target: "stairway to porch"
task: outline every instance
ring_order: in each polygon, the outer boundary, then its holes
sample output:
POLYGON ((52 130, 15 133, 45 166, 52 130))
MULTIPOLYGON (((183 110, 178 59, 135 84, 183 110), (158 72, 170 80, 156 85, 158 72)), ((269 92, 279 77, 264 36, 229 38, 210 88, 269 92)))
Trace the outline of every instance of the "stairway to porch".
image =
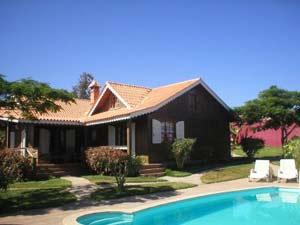
POLYGON ((52 176, 56 177, 67 176, 79 176, 83 174, 85 170, 80 163, 64 163, 58 164, 46 162, 42 162, 38 164, 37 169, 37 175, 40 177, 47 177, 52 176))
POLYGON ((159 163, 154 163, 156 164, 151 164, 143 165, 141 169, 140 170, 140 175, 143 176, 156 176, 154 177, 164 176, 165 174, 165 169, 164 165, 159 163))

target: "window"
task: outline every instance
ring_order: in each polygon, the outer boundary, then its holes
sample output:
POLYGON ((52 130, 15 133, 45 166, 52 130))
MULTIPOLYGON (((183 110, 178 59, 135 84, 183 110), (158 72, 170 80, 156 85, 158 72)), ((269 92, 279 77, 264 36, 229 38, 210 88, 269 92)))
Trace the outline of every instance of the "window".
POLYGON ((194 94, 190 94, 189 97, 189 107, 191 112, 196 112, 197 108, 197 96, 194 94))
POLYGON ((161 122, 161 132, 162 140, 165 141, 172 142, 174 139, 175 130, 174 129, 174 123, 170 122, 161 122))
POLYGON ((115 96, 111 96, 111 98, 109 100, 109 107, 110 109, 114 109, 116 106, 116 100, 117 100, 115 96))
POLYGON ((205 104, 205 102, 201 101, 200 96, 194 93, 191 93, 189 96, 189 108, 191 112, 200 112, 201 110, 201 105, 205 104))

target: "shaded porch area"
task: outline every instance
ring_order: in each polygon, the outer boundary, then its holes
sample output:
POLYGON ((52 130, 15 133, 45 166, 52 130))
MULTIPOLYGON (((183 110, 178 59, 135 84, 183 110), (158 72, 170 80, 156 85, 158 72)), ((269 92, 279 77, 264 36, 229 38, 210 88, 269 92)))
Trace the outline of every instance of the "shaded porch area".
MULTIPOLYGON (((37 158, 39 163, 44 162, 58 163, 71 162, 76 162, 80 161, 83 144, 83 137, 82 128, 79 126, 64 126, 36 124, 22 123, 10 123, 5 123, 5 145, 7 148, 19 150, 26 156, 26 152, 30 149, 36 149, 38 154, 37 158)), ((2 125, 3 128, 3 122, 2 125)))
POLYGON ((108 146, 114 149, 129 152, 127 153, 135 156, 135 124, 130 121, 115 122, 115 123, 90 126, 79 126, 55 124, 21 123, 5 122, 1 121, 1 128, 3 139, 4 147, 17 150, 21 152, 25 157, 29 149, 34 149, 37 151, 38 163, 65 163, 82 162, 84 150, 90 147, 98 147, 102 148, 108 146))
POLYGON ((136 141, 135 136, 136 138, 136 130, 135 123, 130 120, 126 121, 115 122, 108 124, 104 124, 89 126, 84 128, 86 133, 85 138, 86 147, 97 147, 102 148, 109 147, 118 150, 125 151, 132 156, 136 155, 135 151, 136 145, 135 146, 136 141))

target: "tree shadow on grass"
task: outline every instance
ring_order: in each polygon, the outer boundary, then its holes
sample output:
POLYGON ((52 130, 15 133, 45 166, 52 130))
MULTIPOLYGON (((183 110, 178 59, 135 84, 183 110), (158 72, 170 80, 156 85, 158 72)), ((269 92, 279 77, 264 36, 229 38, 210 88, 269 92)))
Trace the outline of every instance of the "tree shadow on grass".
MULTIPOLYGON (((55 209, 66 211, 82 210, 86 208, 103 206, 127 203, 142 203, 151 200, 157 200, 179 195, 175 188, 173 188, 168 185, 163 185, 159 187, 150 187, 142 188, 138 185, 134 186, 130 185, 129 190, 130 188, 129 194, 118 196, 114 199, 109 200, 104 198, 97 201, 92 197, 83 199, 79 201, 75 201, 74 196, 68 192, 61 189, 42 189, 23 191, 22 195, 14 193, 15 194, 10 193, 5 197, 1 196, 0 192, 0 217, 19 215, 29 216, 44 215, 55 209)), ((110 192, 104 189, 99 189, 97 193, 105 191, 110 192)), ((112 187, 110 191, 114 190, 112 187)))
POLYGON ((76 197, 70 193, 61 188, 52 188, 50 189, 34 189, 28 190, 24 189, 20 190, 9 190, 6 192, 0 192, 0 214, 5 214, 18 211, 32 209, 38 209, 47 207, 51 207, 60 206, 67 203, 75 201, 76 197))

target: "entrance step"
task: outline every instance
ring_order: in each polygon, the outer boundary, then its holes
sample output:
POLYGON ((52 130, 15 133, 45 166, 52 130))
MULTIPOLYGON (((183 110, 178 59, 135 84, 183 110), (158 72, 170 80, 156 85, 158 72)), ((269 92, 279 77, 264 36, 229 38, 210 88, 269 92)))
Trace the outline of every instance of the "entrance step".
POLYGON ((44 163, 39 163, 37 167, 37 175, 41 177, 46 177, 53 176, 57 177, 66 176, 77 176, 81 175, 84 171, 84 170, 83 166, 79 163, 68 163, 62 164, 44 163))
POLYGON ((155 177, 164 176, 165 174, 165 168, 163 164, 146 164, 148 165, 143 165, 141 169, 140 170, 140 175, 143 176, 157 176, 155 177))

